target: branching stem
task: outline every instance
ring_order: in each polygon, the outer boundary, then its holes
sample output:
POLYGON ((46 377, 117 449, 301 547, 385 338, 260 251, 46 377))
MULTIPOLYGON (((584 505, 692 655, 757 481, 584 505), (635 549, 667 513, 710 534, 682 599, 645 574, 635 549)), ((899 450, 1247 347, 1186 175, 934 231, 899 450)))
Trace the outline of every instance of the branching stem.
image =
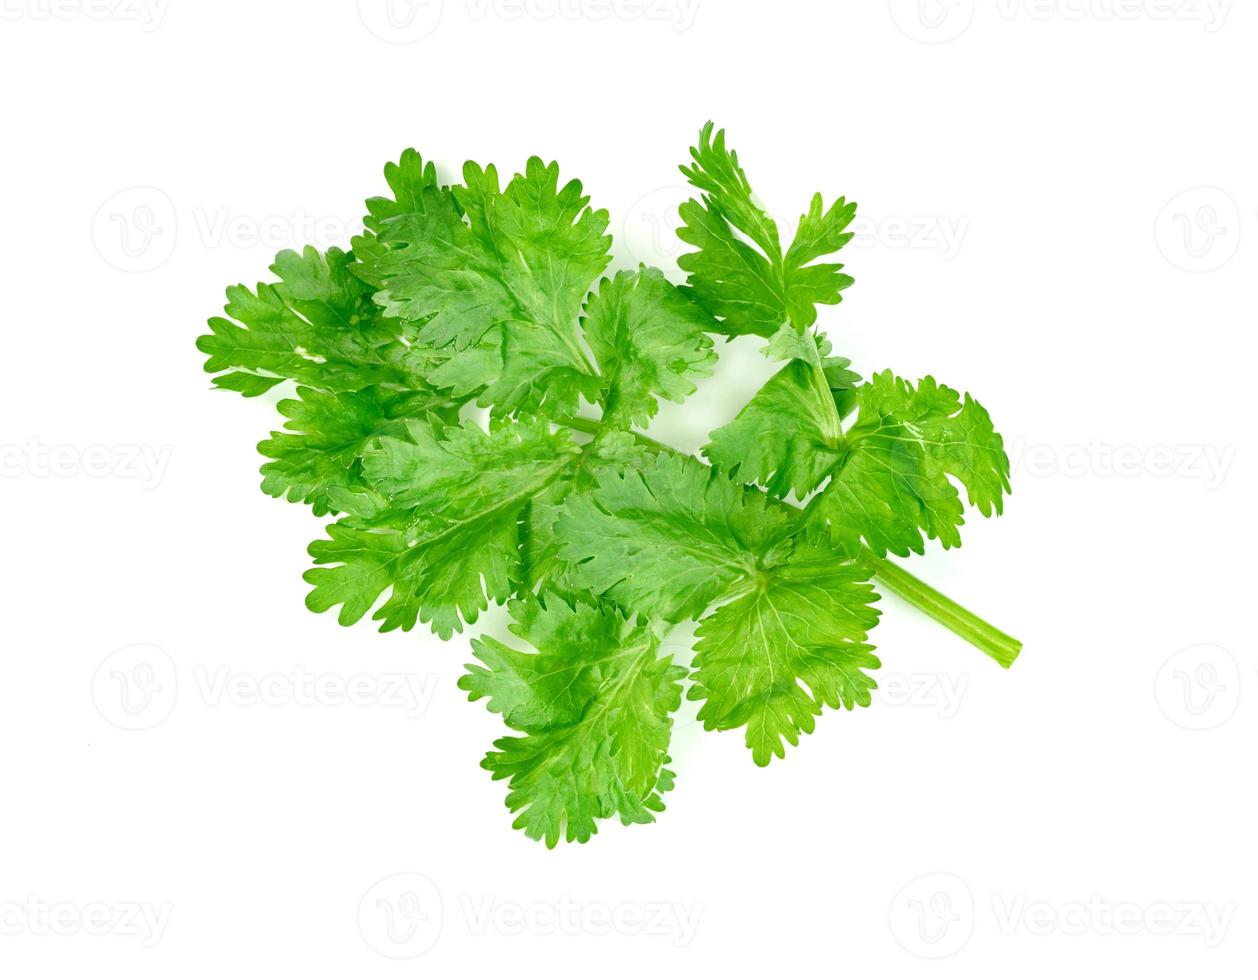
MULTIPOLYGON (((889 591, 918 609, 968 642, 1006 668, 1010 667, 1022 649, 1022 643, 968 610, 896 564, 871 552, 867 552, 864 558, 874 572, 874 579, 889 591)), ((599 421, 580 417, 557 419, 555 424, 591 435, 597 435, 604 429, 599 421)), ((686 455, 677 450, 637 432, 630 432, 637 442, 654 450, 677 455, 686 455)))

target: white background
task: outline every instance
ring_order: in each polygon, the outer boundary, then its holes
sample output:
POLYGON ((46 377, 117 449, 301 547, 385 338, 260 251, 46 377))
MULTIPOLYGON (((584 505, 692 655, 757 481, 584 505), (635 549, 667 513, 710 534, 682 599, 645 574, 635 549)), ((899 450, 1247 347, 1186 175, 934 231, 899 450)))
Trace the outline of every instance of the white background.
MULTIPOLYGON (((1258 680, 1253 614, 1253 268, 1258 249, 1258 160, 1253 125, 1258 9, 1227 0, 978 0, 812 3, 449 0, 411 9, 364 3, 3 0, 0 33, 4 303, 0 393, 5 528, 0 575, 5 614, 0 702, 0 972, 6 977, 768 976, 977 977, 1252 977, 1258 942, 1253 792, 1258 680), (345 241, 386 160, 413 144, 452 175, 467 157, 514 169, 532 152, 559 161, 612 216, 619 264, 672 261, 679 162, 707 117, 727 127, 759 194, 789 225, 815 189, 861 202, 862 234, 845 256, 857 283, 822 323, 859 370, 934 376, 978 395, 1005 434, 1016 467, 1006 516, 967 524, 964 549, 915 560, 914 570, 1025 641, 1023 658, 1008 673, 893 599, 877 632, 885 689, 871 710, 823 716, 816 733, 765 771, 754 768, 738 734, 703 734, 685 706, 673 745, 679 782, 655 826, 604 829, 589 845, 548 851, 511 829, 502 787, 477 766, 501 722, 455 690, 468 640, 344 628, 303 608, 305 547, 321 526, 306 510, 259 494, 255 445, 275 424, 274 401, 211 391, 193 341, 229 283, 258 281, 278 248, 345 241)), ((752 342, 727 351, 716 380, 652 431, 692 448, 768 375, 752 342)))

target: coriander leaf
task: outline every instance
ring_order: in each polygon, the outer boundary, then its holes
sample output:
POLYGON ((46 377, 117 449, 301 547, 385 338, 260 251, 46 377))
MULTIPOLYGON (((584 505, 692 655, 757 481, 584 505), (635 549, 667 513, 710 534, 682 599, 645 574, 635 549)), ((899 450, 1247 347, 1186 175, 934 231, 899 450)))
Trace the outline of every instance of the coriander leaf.
POLYGON ((680 168, 691 184, 703 193, 702 200, 688 200, 678 209, 683 222, 677 236, 696 249, 679 257, 679 266, 689 274, 688 286, 700 304, 721 320, 725 333, 771 336, 787 321, 802 330, 816 320, 816 303, 836 304, 854 280, 842 272, 842 264, 814 262, 842 248, 853 236, 845 230, 856 215, 856 205, 840 198, 825 210, 820 194, 814 195, 808 211, 801 217, 794 240, 783 256, 777 225, 755 199, 735 152, 726 149, 724 129, 714 135, 711 121, 701 131, 698 145, 690 150, 694 164, 680 168))
POLYGON ((855 424, 844 434, 844 455, 828 484, 811 505, 817 518, 829 524, 834 540, 852 548, 864 543, 881 557, 889 551, 901 556, 925 550, 922 532, 949 548, 961 545, 958 529, 963 523, 961 500, 949 477, 954 478, 965 488, 969 503, 986 516, 1003 511, 1003 494, 1009 492, 1009 461, 986 410, 969 396, 937 383, 929 375, 915 386, 885 370, 857 389, 860 409, 855 424))
POLYGON ((382 621, 381 630, 410 629, 418 619, 432 622, 433 630, 446 639, 465 622, 474 622, 489 601, 505 602, 520 577, 520 517, 529 501, 567 473, 580 452, 565 433, 552 433, 543 420, 496 423, 487 433, 471 422, 449 427, 431 419, 407 422, 405 437, 384 436, 362 455, 364 480, 379 502, 328 527, 329 539, 313 543, 309 550, 318 567, 306 572, 306 581, 314 587, 306 602, 314 612, 342 605, 339 621, 347 626, 362 618, 387 589, 391 594, 373 617, 382 621))
POLYGON ((430 412, 450 412, 444 397, 433 391, 397 391, 375 386, 356 392, 327 392, 299 386, 296 399, 281 400, 277 407, 286 418, 285 431, 277 431, 257 446, 260 452, 271 460, 262 466, 262 490, 272 496, 311 504, 316 517, 337 509, 330 501, 331 490, 363 486, 359 456, 372 437, 401 430, 400 418, 422 418, 430 412))
POLYGON ((714 465, 746 482, 758 482, 776 496, 783 497, 793 490, 801 498, 816 488, 843 458, 841 419, 850 409, 853 386, 860 378, 848 369, 848 359, 824 356, 829 346, 816 347, 808 336, 800 337, 788 326, 778 333, 770 350, 777 356, 794 356, 753 397, 732 422, 714 431, 703 453, 714 465), (797 346, 794 339, 807 346, 797 346), (824 384, 824 394, 817 391, 824 384))
POLYGON ((823 707, 869 706, 876 683, 866 672, 880 666, 871 646, 863 642, 878 620, 868 570, 855 561, 841 560, 821 538, 801 540, 789 557, 759 574, 735 597, 702 620, 697 628, 693 680, 688 698, 705 702, 697 715, 709 731, 746 727, 746 742, 757 765, 767 765, 772 756, 784 757, 784 741, 796 746, 801 733, 811 733, 823 707))
POLYGON ((197 347, 209 356, 204 369, 209 373, 228 372, 215 378, 215 385, 250 396, 260 395, 286 379, 331 392, 355 391, 378 383, 425 389, 425 378, 433 365, 432 355, 410 348, 413 331, 384 315, 372 302, 369 287, 351 273, 353 255, 334 248, 322 253, 309 246, 301 253, 281 251, 270 268, 279 281, 259 284, 253 292, 241 284, 227 289, 226 316, 209 319, 210 333, 198 338, 197 347))
POLYGON ((568 595, 582 591, 576 581, 571 563, 560 558, 561 542, 556 533, 556 524, 572 496, 596 487, 596 475, 609 468, 619 472, 647 465, 660 451, 641 444, 629 432, 604 428, 596 438, 581 448, 581 454, 566 479, 557 481, 531 499, 521 520, 521 581, 527 589, 538 592, 546 590, 568 595))
POLYGON ((470 664, 459 685, 474 700, 487 697, 489 710, 502 714, 508 726, 525 734, 499 739, 481 764, 497 779, 509 779, 508 809, 518 813, 514 826, 553 848, 562 839, 585 842, 598 830, 596 821, 618 815, 624 824, 651 822, 663 805, 659 795, 672 786, 672 773, 665 769, 673 713, 680 704, 683 670, 659 655, 657 638, 648 628, 628 622, 620 613, 578 602, 570 605, 553 596, 512 601, 513 632, 540 652, 526 653, 488 637, 472 641, 481 665, 470 664))
POLYGON ((636 272, 622 272, 601 282, 596 294, 588 301, 582 321, 583 333, 595 356, 604 379, 601 400, 604 424, 625 427, 646 425, 658 410, 657 395, 679 403, 696 390, 692 379, 710 376, 716 358, 708 332, 718 329, 717 322, 659 271, 643 266, 636 272))
POLYGON ((574 564, 574 581, 600 596, 604 595, 629 610, 674 621, 697 617, 712 601, 740 581, 754 575, 760 562, 773 555, 792 526, 788 512, 689 457, 660 456, 641 468, 599 473, 596 489, 571 499, 560 514, 556 533, 562 542, 561 557, 574 564))
POLYGON ((818 192, 813 197, 808 211, 800 218, 796 234, 784 261, 784 290, 787 320, 798 327, 808 327, 816 321, 816 304, 835 305, 841 301, 841 292, 854 283, 854 279, 841 271, 845 267, 839 263, 817 263, 813 260, 839 251, 855 234, 845 230, 856 217, 856 204, 841 197, 825 210, 821 196, 818 192))
POLYGON ((879 665, 863 641, 877 620, 868 570, 836 550, 822 532, 795 539, 787 536, 793 525, 786 512, 690 458, 660 456, 650 468, 602 476, 595 491, 572 500, 559 517, 558 532, 578 583, 628 609, 672 621, 698 617, 715 602, 717 609, 700 622, 695 698, 708 700, 700 714, 708 728, 748 727, 748 744, 758 765, 783 752, 782 738, 795 745, 824 705, 867 703, 872 681, 860 671, 879 665))
POLYGON ((594 400, 600 383, 579 338, 577 318, 584 295, 609 262, 606 212, 591 210, 577 180, 558 186, 558 167, 534 157, 501 191, 496 169, 469 163, 464 168, 465 185, 451 189, 412 181, 403 200, 388 212, 378 204, 365 235, 353 243, 362 262, 359 274, 379 289, 376 298, 388 314, 419 325, 419 341, 444 355, 445 362, 431 374, 432 383, 464 395, 485 386, 478 400, 499 415, 544 409, 558 415, 574 412, 581 396, 594 400))

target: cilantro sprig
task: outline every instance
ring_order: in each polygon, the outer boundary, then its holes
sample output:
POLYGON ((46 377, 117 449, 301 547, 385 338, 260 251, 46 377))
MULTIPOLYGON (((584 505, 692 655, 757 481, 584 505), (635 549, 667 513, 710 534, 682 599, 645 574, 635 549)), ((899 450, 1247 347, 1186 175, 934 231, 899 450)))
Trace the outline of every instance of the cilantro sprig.
POLYGON ((709 122, 682 171, 698 194, 680 209, 683 284, 645 266, 609 275, 608 213, 592 209, 581 185, 535 157, 505 183, 495 167, 467 163, 459 183, 448 184, 412 149, 384 169, 390 196, 372 198, 352 250, 280 252, 271 283, 230 287, 225 312, 197 342, 217 386, 252 398, 282 385, 284 426, 261 443, 263 490, 334 518, 310 549, 308 606, 351 625, 369 614, 387 631, 426 623, 444 639, 474 622, 490 603, 507 605, 513 639, 478 638, 460 688, 501 716, 508 730, 482 761, 494 778, 506 780, 516 827, 547 844, 589 840, 603 819, 651 823, 675 781, 668 752, 673 719, 683 697, 700 702, 698 716, 708 730, 739 730, 758 766, 785 755, 827 710, 870 705, 880 663, 868 638, 879 620, 876 586, 894 592, 1008 668, 1021 645, 888 559, 923 553, 929 540, 957 548, 967 506, 986 516, 1000 513, 1009 487, 1009 459, 986 411, 972 398, 927 377, 912 381, 885 370, 863 379, 818 330, 818 306, 838 304, 853 280, 833 257, 850 239, 856 204, 813 195, 789 242, 756 197, 736 155, 709 122), (716 337, 766 337, 765 355, 782 366, 693 457, 644 435, 663 398, 680 403, 713 371, 716 337), (668 631, 696 621, 694 655, 683 663, 662 652, 668 631))

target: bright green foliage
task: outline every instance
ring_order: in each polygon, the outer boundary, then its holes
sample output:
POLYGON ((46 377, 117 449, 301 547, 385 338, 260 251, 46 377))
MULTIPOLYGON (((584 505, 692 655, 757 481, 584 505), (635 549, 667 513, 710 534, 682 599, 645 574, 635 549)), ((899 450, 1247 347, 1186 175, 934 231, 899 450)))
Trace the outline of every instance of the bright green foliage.
POLYGON ((689 458, 660 456, 651 466, 621 474, 607 473, 593 492, 573 500, 560 520, 559 530, 580 585, 625 607, 672 622, 699 617, 714 603, 720 607, 699 623, 695 681, 689 697, 708 700, 699 715, 709 729, 747 727, 747 744, 758 764, 767 764, 771 755, 782 756, 781 738, 797 745, 799 732, 810 732, 822 706, 868 705, 873 681, 860 671, 879 666, 863 641, 877 620, 868 568, 844 558, 819 536, 794 536, 790 513, 689 458))
POLYGON ((824 356, 808 337, 799 338, 789 326, 778 334, 766 352, 776 357, 794 357, 755 394, 732 422, 714 432, 703 453, 717 466, 731 475, 762 485, 781 498, 791 491, 802 497, 816 488, 843 459, 841 419, 850 409, 860 377, 848 369, 848 359, 824 356))
POLYGON ((821 487, 809 508, 811 515, 829 525, 833 539, 849 552, 864 545, 879 555, 924 551, 923 533, 947 547, 961 546, 959 527, 964 523, 962 502, 950 476, 966 490, 969 502, 985 516, 1002 512, 1003 494, 1009 492, 1009 461, 987 413, 977 402, 927 377, 915 386, 885 371, 853 390, 859 410, 854 423, 836 435, 824 425, 837 417, 808 384, 809 370, 804 361, 791 361, 760 390, 732 423, 716 431, 704 452, 714 463, 781 496, 792 489, 800 498, 821 487))
POLYGON ((684 671, 658 655, 658 639, 649 628, 629 622, 618 612, 578 602, 570 606, 554 597, 512 601, 513 632, 539 652, 522 652, 488 637, 473 641, 473 650, 484 666, 472 665, 459 683, 472 700, 487 697, 489 710, 502 714, 507 726, 524 735, 501 738, 482 763, 496 778, 510 780, 507 806, 518 814, 514 826, 553 847, 560 837, 583 842, 596 832, 596 820, 618 815, 624 824, 650 822, 663 806, 658 795, 672 785, 672 773, 665 768, 673 714, 680 704, 684 671))
POLYGON ((341 605, 340 623, 348 625, 362 618, 388 588, 390 597, 375 613, 382 630, 409 629, 419 619, 432 622, 434 630, 446 638, 461 627, 460 619, 473 623, 488 601, 505 602, 520 576, 519 525, 522 512, 531 499, 565 475, 580 453, 569 437, 537 420, 502 422, 487 432, 472 423, 449 427, 431 420, 409 423, 404 437, 382 437, 362 456, 364 481, 386 501, 386 510, 363 519, 349 515, 329 527, 329 539, 311 544, 310 552, 318 566, 304 576, 313 587, 307 605, 317 612, 341 605))
POLYGON ((602 473, 595 491, 572 498, 559 519, 558 534, 565 543, 563 557, 575 563, 577 582, 595 594, 608 596, 624 608, 673 622, 699 616, 714 600, 742 586, 781 551, 794 523, 788 511, 685 456, 658 456, 652 463, 635 470, 602 473))
POLYGON ((645 425, 658 411, 657 395, 679 403, 696 390, 692 379, 709 376, 716 359, 710 333, 718 328, 714 320, 657 270, 644 267, 635 273, 623 272, 601 283, 597 293, 588 303, 582 323, 585 336, 606 379, 599 397, 605 422, 624 425, 645 425))
POLYGON ((260 452, 272 460, 262 466, 263 491, 273 496, 309 503, 318 517, 337 509, 329 502, 336 490, 364 487, 360 458, 374 437, 404 431, 402 419, 426 417, 429 412, 448 412, 446 397, 429 389, 410 391, 373 386, 354 392, 328 392, 313 388, 297 388, 297 398, 281 400, 277 407, 286 418, 285 431, 276 432, 257 446, 260 452))
POLYGON ((889 551, 899 555, 924 551, 922 532, 948 547, 959 547, 963 505, 950 476, 965 488, 969 502, 985 516, 1003 511, 1003 494, 1009 491, 1009 462, 986 410, 972 399, 927 377, 915 386, 886 370, 861 387, 858 418, 844 437, 846 456, 817 501, 816 515, 829 522, 834 539, 855 547, 862 542, 880 555, 889 551))
POLYGON ((878 619, 874 578, 1008 665, 1020 646, 884 559, 923 550, 927 538, 958 546, 964 495, 984 516, 1002 511, 1009 461, 986 413, 975 401, 927 378, 913 385, 884 371, 864 383, 815 327, 818 306, 835 304, 852 281, 830 257, 849 240, 856 205, 813 196, 789 243, 756 197, 725 136, 708 124, 683 171, 700 195, 682 207, 685 285, 648 266, 605 276, 612 255, 607 213, 592 208, 581 186, 535 156, 505 182, 494 166, 467 162, 453 186, 412 149, 384 168, 388 194, 372 198, 352 250, 280 252, 271 283, 229 289, 226 310, 197 341, 217 387, 256 397, 274 388, 284 426, 260 443, 264 491, 333 518, 310 550, 308 606, 351 625, 370 615, 384 631, 426 624, 447 639, 493 604, 506 604, 516 642, 479 636, 460 688, 501 716, 508 730, 482 762, 501 781, 517 828, 548 845, 590 839, 603 819, 649 824, 672 786, 671 720, 686 692, 706 730, 740 730, 755 763, 765 765, 813 730, 824 710, 869 706, 879 663, 868 638, 878 619), (712 374, 721 335, 763 335, 766 355, 784 364, 703 450, 711 466, 643 435, 664 400, 681 402, 712 374), (693 663, 660 654, 663 636, 682 621, 697 621, 693 663))
POLYGON ((198 348, 209 356, 206 371, 219 374, 214 384, 250 396, 261 394, 286 379, 328 391, 352 391, 376 384, 395 385, 412 390, 426 390, 427 376, 439 354, 412 346, 417 330, 386 316, 371 300, 369 287, 349 271, 353 256, 334 248, 323 254, 308 246, 302 253, 280 252, 271 268, 279 281, 259 284, 253 292, 241 284, 227 289, 226 318, 216 316, 208 321, 212 332, 198 339, 198 348))
POLYGON ((831 546, 818 540, 803 537, 788 556, 757 574, 729 601, 700 622, 697 631, 694 683, 688 697, 705 702, 698 715, 708 730, 746 727, 746 743, 758 765, 767 765, 772 756, 784 757, 783 740, 796 746, 800 734, 813 732, 814 718, 825 708, 868 706, 876 683, 866 672, 881 665, 864 639, 879 619, 873 589, 867 583, 870 571, 858 563, 837 559, 831 546))
MULTIPOLYGON (((598 372, 582 349, 577 318, 588 289, 610 260, 606 212, 590 210, 579 181, 558 185, 558 166, 535 158, 502 190, 496 168, 467 163, 462 187, 445 188, 412 179, 403 198, 391 210, 379 205, 368 226, 371 233, 353 243, 362 264, 359 275, 380 289, 375 298, 387 314, 420 324, 419 341, 443 353, 447 360, 429 376, 432 383, 462 396, 485 387, 478 401, 499 415, 543 409, 563 415, 576 410, 579 395, 593 401, 600 387, 598 372)), ((414 173, 415 165, 405 157, 399 169, 414 173)))
POLYGON ((826 210, 820 194, 813 195, 807 212, 801 217, 794 240, 783 255, 778 227, 756 199, 734 152, 726 149, 724 131, 714 133, 711 122, 701 131, 699 145, 691 150, 692 165, 680 168, 692 185, 703 193, 702 201, 690 200, 679 208, 684 224, 678 236, 697 250, 680 256, 679 264, 689 275, 689 285, 700 303, 721 319, 724 332, 733 335, 752 333, 770 337, 787 321, 799 328, 811 326, 816 318, 815 305, 840 303, 840 292, 854 282, 839 263, 820 263, 816 260, 840 250, 853 236, 845 230, 856 215, 856 205, 840 198, 826 210))

